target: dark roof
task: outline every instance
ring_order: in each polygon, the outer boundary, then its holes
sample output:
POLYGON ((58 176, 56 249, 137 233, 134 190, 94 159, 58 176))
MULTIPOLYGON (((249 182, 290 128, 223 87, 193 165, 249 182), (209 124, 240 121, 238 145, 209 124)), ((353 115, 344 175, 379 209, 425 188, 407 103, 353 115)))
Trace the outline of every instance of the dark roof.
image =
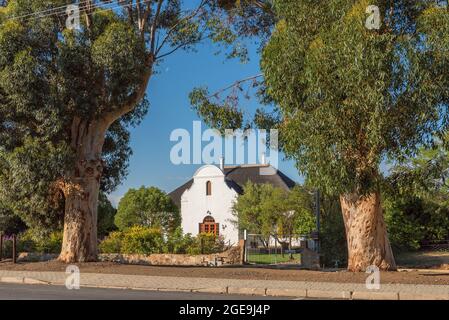
POLYGON ((187 182, 170 193, 167 195, 171 198, 178 208, 180 208, 180 205, 181 197, 185 190, 189 189, 192 185, 193 183, 193 179, 192 179, 187 182))
MULTIPOLYGON (((258 184, 263 184, 267 183, 272 185, 278 187, 288 190, 292 189, 296 184, 296 183, 280 171, 268 165, 242 165, 240 166, 224 167, 225 179, 228 186, 234 189, 237 193, 242 194, 244 185, 249 181, 258 184)), ((193 183, 193 178, 186 183, 168 194, 178 207, 180 207, 181 197, 185 190, 189 189, 193 183)))

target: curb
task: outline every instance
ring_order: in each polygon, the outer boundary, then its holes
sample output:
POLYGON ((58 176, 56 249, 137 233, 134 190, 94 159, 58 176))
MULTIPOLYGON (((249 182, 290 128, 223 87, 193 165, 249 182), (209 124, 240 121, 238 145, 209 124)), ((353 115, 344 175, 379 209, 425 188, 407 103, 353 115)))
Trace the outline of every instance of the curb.
POLYGON ((53 283, 46 281, 41 280, 25 277, 1 277, 0 280, 1 283, 21 284, 31 284, 38 285, 36 284, 43 285, 50 285, 53 283))
MULTIPOLYGON (((208 293, 228 295, 241 295, 262 296, 300 298, 304 298, 350 300, 449 300, 449 291, 447 294, 441 293, 432 294, 420 293, 414 293, 387 291, 336 291, 326 290, 304 289, 262 288, 228 287, 195 288, 191 289, 181 288, 145 288, 139 287, 117 286, 100 285, 86 284, 81 287, 93 288, 110 289, 153 291, 191 292, 196 293, 208 293)), ((0 283, 39 285, 63 285, 60 283, 52 282, 26 277, 0 277, 0 283)))

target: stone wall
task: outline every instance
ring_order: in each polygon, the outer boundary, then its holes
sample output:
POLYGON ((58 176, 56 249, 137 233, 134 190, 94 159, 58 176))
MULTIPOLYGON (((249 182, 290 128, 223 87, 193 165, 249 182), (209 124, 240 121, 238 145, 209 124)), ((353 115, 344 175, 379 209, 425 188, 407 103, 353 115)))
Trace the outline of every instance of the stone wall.
POLYGON ((17 260, 20 262, 41 262, 53 260, 58 258, 58 254, 46 254, 27 252, 21 252, 18 256, 17 260))
POLYGON ((109 262, 113 262, 125 264, 151 265, 162 266, 213 266, 234 265, 241 264, 241 247, 233 247, 225 252, 221 253, 205 255, 170 254, 153 254, 149 255, 129 254, 100 254, 98 257, 100 261, 109 262))

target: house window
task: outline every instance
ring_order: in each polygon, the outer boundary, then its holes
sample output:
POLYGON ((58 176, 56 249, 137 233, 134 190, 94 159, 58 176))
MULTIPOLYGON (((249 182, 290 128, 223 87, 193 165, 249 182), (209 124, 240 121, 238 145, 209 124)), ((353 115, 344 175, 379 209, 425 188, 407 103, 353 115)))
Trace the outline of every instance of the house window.
POLYGON ((219 223, 215 223, 214 217, 208 216, 204 218, 203 223, 200 223, 199 226, 199 232, 202 233, 210 233, 215 235, 216 236, 220 235, 219 234, 219 223))
POLYGON ((207 181, 206 184, 206 195, 209 196, 212 194, 212 185, 210 181, 207 181))

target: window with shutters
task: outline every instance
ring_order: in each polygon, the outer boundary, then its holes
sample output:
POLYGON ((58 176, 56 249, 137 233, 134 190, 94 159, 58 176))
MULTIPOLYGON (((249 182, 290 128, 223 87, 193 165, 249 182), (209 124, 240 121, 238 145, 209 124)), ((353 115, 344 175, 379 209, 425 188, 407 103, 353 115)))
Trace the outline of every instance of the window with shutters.
POLYGON ((209 216, 208 216, 204 218, 203 222, 199 224, 199 232, 202 233, 208 233, 213 234, 216 236, 220 235, 219 234, 219 223, 216 223, 213 217, 209 216))

